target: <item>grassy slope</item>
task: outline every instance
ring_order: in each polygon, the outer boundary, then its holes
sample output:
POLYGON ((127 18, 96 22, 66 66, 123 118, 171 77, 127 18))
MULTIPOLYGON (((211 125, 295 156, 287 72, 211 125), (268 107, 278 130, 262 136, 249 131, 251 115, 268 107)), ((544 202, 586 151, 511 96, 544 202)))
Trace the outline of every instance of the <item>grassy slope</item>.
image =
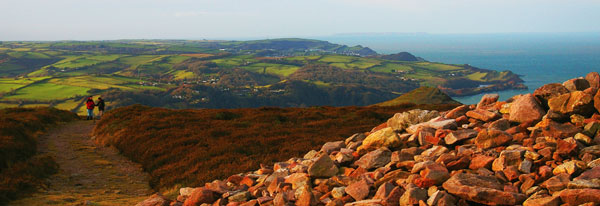
MULTIPOLYGON (((136 105, 110 110, 97 125, 93 133, 99 142, 116 146, 124 155, 141 164, 151 174, 151 186, 156 189, 163 189, 178 186, 197 186, 217 178, 223 178, 233 174, 258 168, 259 163, 269 163, 286 160, 294 156, 299 156, 312 149, 318 149, 324 142, 341 140, 356 132, 365 132, 384 121, 397 112, 415 108, 414 104, 405 104, 392 107, 333 107, 285 108, 223 109, 173 110, 136 105)), ((420 105, 419 108, 446 110, 457 105, 420 105)))
POLYGON ((376 106, 391 106, 404 104, 408 103, 419 104, 461 104, 442 92, 438 88, 426 87, 421 87, 406 93, 394 99, 384 102, 376 104, 376 106))
POLYGON ((48 108, 37 108, 33 109, 19 108, 5 109, 0 110, 0 204, 28 193, 35 190, 36 186, 40 185, 43 178, 56 171, 58 167, 52 158, 47 156, 40 156, 36 155, 36 144, 38 135, 51 126, 55 125, 59 122, 70 121, 77 119, 76 115, 72 113, 60 110, 48 108))

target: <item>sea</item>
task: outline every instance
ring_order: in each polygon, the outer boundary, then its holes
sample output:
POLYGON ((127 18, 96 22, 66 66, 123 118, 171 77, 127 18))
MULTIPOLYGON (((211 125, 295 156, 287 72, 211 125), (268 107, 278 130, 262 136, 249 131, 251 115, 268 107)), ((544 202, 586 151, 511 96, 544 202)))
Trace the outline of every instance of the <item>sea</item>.
MULTIPOLYGON (((341 34, 316 38, 334 43, 349 45, 360 45, 368 47, 382 54, 388 54, 406 51, 432 62, 437 62, 455 64, 468 64, 476 67, 501 71, 509 70, 521 76, 529 90, 509 90, 494 92, 500 95, 501 101, 516 95, 526 93, 532 93, 536 88, 549 83, 561 83, 569 79, 585 76, 590 72, 600 72, 600 33, 516 33, 494 34, 450 34, 406 33, 361 33, 357 34, 341 34)), ((484 94, 470 96, 454 97, 452 98, 465 104, 476 104, 484 94)))

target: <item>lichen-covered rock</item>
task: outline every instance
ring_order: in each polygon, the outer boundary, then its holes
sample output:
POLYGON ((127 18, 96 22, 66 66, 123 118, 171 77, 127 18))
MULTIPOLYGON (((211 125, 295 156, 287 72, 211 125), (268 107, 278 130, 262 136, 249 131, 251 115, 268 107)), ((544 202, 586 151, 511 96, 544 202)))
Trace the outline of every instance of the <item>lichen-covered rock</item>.
POLYGON ((548 103, 550 110, 557 113, 565 115, 578 114, 585 116, 591 115, 594 111, 593 96, 582 91, 575 91, 570 93, 564 94, 550 99, 548 103))
POLYGON ((401 113, 397 113, 391 118, 387 121, 387 125, 393 129, 398 131, 402 131, 412 125, 428 121, 436 117, 440 116, 437 111, 432 111, 426 110, 416 109, 405 112, 401 113))
POLYGON ((541 101, 542 105, 544 108, 548 108, 548 100, 554 97, 556 97, 570 92, 568 89, 561 84, 557 83, 550 83, 552 84, 547 84, 539 88, 534 91, 533 95, 541 101))
POLYGON ((361 154, 367 153, 369 151, 375 150, 381 147, 385 147, 392 148, 400 146, 402 143, 400 138, 394 130, 390 127, 388 127, 371 134, 364 139, 361 146, 358 148, 358 152, 361 154))

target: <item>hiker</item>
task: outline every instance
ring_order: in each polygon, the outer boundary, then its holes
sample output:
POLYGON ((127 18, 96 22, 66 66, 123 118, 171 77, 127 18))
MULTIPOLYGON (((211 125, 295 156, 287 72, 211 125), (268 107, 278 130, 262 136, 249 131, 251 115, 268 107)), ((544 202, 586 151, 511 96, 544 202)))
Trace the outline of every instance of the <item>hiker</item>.
POLYGON ((105 107, 105 105, 104 100, 100 97, 98 97, 98 101, 96 105, 97 106, 98 106, 99 113, 98 114, 98 119, 100 119, 103 115, 105 107))
POLYGON ((87 100, 86 103, 87 112, 88 112, 87 120, 93 120, 94 116, 93 118, 93 112, 95 105, 94 101, 93 100, 91 95, 87 100))

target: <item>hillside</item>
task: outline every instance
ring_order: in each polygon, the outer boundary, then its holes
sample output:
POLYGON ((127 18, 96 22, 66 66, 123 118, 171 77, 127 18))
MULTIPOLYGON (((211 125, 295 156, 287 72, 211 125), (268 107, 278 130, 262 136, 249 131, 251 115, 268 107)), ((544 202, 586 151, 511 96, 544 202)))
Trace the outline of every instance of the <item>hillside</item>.
MULTIPOLYGON (((463 105, 446 112, 442 112, 416 109, 395 114, 385 122, 363 134, 353 135, 343 140, 326 142, 322 146, 283 161, 273 163, 268 161, 244 173, 237 173, 193 187, 181 188, 177 197, 171 200, 157 193, 138 205, 160 202, 164 204, 191 206, 208 205, 247 205, 349 206, 420 205, 521 205, 526 206, 549 205, 600 205, 600 75, 594 71, 584 78, 572 79, 560 84, 550 84, 540 87, 532 94, 517 95, 506 101, 498 101, 498 95, 485 95, 477 105, 463 105)), ((248 161, 241 156, 242 161, 232 160, 232 167, 238 167, 248 161)), ((256 141, 243 145, 248 148, 255 146, 266 148, 256 141)), ((171 176, 187 174, 184 168, 177 173, 170 173, 171 176)), ((263 156, 247 155, 253 159, 259 159, 263 156)), ((322 130, 322 134, 330 134, 322 130)))
POLYGON ((72 121, 78 118, 75 114, 65 111, 49 108, 37 108, 33 109, 23 108, 14 108, 10 109, 0 109, 0 206, 8 201, 24 196, 36 190, 38 186, 42 186, 44 178, 58 171, 58 166, 52 157, 44 155, 39 155, 37 150, 38 136, 49 128, 63 122, 72 121))
POLYGON ((375 104, 377 106, 391 106, 408 103, 419 104, 461 104, 450 97, 437 88, 427 87, 419 87, 419 88, 403 94, 396 98, 391 100, 375 104))
POLYGON ((137 105, 114 109, 107 113, 95 128, 93 134, 99 143, 116 147, 126 156, 143 165, 144 169, 151 175, 150 185, 157 190, 163 190, 178 186, 197 186, 216 178, 220 178, 259 167, 259 163, 269 164, 302 154, 311 149, 316 149, 325 142, 340 140, 357 132, 368 130, 398 112, 416 108, 445 110, 457 105, 422 105, 404 104, 391 107, 322 107, 300 108, 278 108, 226 109, 174 110, 137 105))
POLYGON ((0 108, 49 106, 83 114, 82 101, 87 96, 99 96, 132 97, 125 101, 115 98, 106 98, 108 106, 122 106, 138 103, 171 108, 228 108, 269 106, 296 107, 322 105, 339 106, 355 105, 364 106, 393 99, 397 93, 405 93, 421 86, 436 87, 451 95, 464 95, 506 89, 523 88, 522 80, 515 74, 509 71, 501 72, 477 68, 467 65, 457 65, 429 62, 415 57, 408 53, 380 56, 368 48, 360 46, 345 46, 324 41, 304 39, 271 39, 267 40, 241 41, 143 40, 93 41, 25 42, 0 42, 0 108), (146 99, 161 99, 151 104, 146 103, 146 99), (224 102, 241 102, 238 104, 221 104, 224 102))

